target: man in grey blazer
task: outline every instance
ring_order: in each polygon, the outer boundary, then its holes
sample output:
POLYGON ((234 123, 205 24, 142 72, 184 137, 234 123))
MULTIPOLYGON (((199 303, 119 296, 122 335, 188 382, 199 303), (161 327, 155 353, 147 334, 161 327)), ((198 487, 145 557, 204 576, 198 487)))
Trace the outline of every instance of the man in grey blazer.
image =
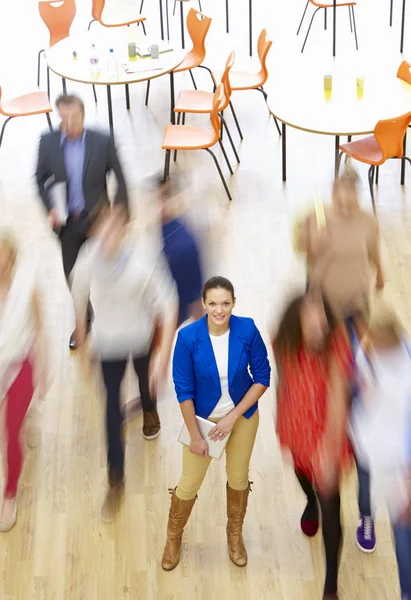
MULTIPOLYGON (((62 248, 63 267, 67 282, 76 261, 79 250, 86 239, 94 215, 99 211, 99 207, 108 202, 106 176, 109 171, 114 171, 118 186, 115 203, 124 203, 128 211, 128 198, 125 180, 112 138, 105 134, 84 127, 85 110, 82 100, 74 95, 63 95, 57 99, 56 104, 61 120, 60 129, 44 135, 40 139, 36 177, 40 195, 48 213, 49 221, 60 240, 62 248), (64 196, 66 219, 62 219, 61 208, 54 205, 57 187, 64 190, 64 196)), ((76 349, 76 341, 72 336, 70 340, 70 349, 76 349)))

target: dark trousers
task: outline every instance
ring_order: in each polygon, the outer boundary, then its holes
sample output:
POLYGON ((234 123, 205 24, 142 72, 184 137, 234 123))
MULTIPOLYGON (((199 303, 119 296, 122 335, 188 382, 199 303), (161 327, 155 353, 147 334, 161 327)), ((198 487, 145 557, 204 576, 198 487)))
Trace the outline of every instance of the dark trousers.
POLYGON ((322 494, 315 491, 313 486, 305 474, 296 471, 296 475, 303 490, 307 497, 308 502, 314 502, 318 497, 322 515, 322 533, 325 551, 326 567, 326 574, 324 591, 331 594, 336 593, 338 576, 339 561, 343 539, 340 516, 340 496, 338 490, 335 494, 326 497, 322 494))
MULTIPOLYGON (((110 485, 115 485, 123 480, 124 472, 124 443, 122 435, 122 413, 120 405, 120 387, 123 379, 127 364, 127 359, 122 359, 118 360, 105 360, 101 361, 104 383, 107 395, 106 404, 106 431, 108 452, 107 456, 109 480, 110 485)), ((151 352, 146 356, 137 358, 133 358, 134 369, 139 381, 139 385, 143 411, 150 412, 154 410, 156 405, 155 400, 151 398, 149 387, 149 367, 151 352)))
POLYGON ((358 480, 359 485, 358 488, 358 500, 359 512, 364 516, 372 516, 371 503, 371 493, 370 488, 371 484, 370 479, 370 474, 359 465, 358 461, 356 461, 358 480))

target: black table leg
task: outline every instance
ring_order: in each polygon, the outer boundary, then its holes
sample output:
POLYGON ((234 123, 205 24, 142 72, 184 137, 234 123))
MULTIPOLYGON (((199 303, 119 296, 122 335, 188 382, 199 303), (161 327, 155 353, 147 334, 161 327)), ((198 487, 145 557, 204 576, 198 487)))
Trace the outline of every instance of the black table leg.
POLYGON ((336 55, 336 0, 333 0, 333 57, 337 56, 336 55))
POLYGON ((170 99, 171 111, 170 118, 171 124, 175 124, 175 115, 174 110, 175 106, 175 102, 174 81, 174 73, 173 70, 170 74, 170 99))
POLYGON ((164 42, 164 30, 163 13, 163 7, 162 0, 159 0, 160 19, 161 38, 164 42))
POLYGON ((129 84, 125 84, 125 88, 126 102, 126 109, 129 110, 130 110, 130 103, 129 88, 129 84))
POLYGON ((166 0, 166 16, 167 34, 167 41, 170 41, 170 37, 169 20, 169 11, 168 0, 166 0))
POLYGON ((109 125, 110 133, 111 137, 115 137, 114 136, 113 117, 112 110, 111 85, 107 85, 107 97, 108 109, 109 125))
MULTIPOLYGON (((404 185, 405 183, 405 170, 406 162, 405 158, 402 158, 401 161, 401 185, 404 185)), ((403 143, 403 157, 407 156, 406 155, 406 146, 407 136, 405 133, 403 143)))
POLYGON ((282 122, 282 176, 282 182, 286 182, 287 178, 287 174, 286 155, 286 124, 282 122))
POLYGON ((249 0, 249 46, 250 56, 252 56, 253 43, 252 28, 252 0, 249 0))
POLYGON ((66 95, 67 95, 67 91, 66 80, 65 78, 62 78, 62 84, 63 94, 66 95))
POLYGON ((226 0, 226 32, 228 35, 229 31, 229 0, 226 0))
POLYGON ((392 26, 393 14, 393 0, 390 0, 390 26, 392 26))
POLYGON ((402 11, 402 16, 401 31, 401 35, 400 52, 403 53, 404 41, 405 18, 406 4, 406 0, 403 0, 402 11))
POLYGON ((339 136, 335 136, 335 178, 337 175, 337 171, 339 152, 340 138, 339 136))
POLYGON ((185 49, 184 29, 184 15, 183 2, 180 0, 180 12, 181 28, 181 32, 182 48, 185 49))

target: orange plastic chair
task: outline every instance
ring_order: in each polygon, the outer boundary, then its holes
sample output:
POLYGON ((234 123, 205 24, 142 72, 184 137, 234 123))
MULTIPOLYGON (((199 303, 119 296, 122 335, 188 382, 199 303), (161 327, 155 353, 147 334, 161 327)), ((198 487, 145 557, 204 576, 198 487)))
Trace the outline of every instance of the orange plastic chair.
POLYGON ((92 0, 92 19, 89 24, 88 28, 89 30, 93 22, 98 22, 105 27, 117 27, 126 26, 137 23, 142 25, 144 34, 146 34, 144 22, 146 19, 140 15, 139 16, 131 15, 128 11, 124 12, 119 12, 107 13, 103 16, 105 5, 105 0, 92 0))
POLYGON ((3 124, 0 135, 0 146, 1 146, 6 126, 9 121, 15 117, 32 116, 32 115, 45 114, 51 131, 53 130, 49 113, 53 111, 52 110, 47 92, 35 92, 17 97, 6 102, 2 102, 2 89, 0 86, 0 114, 1 114, 7 117, 3 124))
MULTIPOLYGON (((368 176, 370 190, 374 213, 376 212, 373 186, 375 172, 380 165, 384 164, 386 160, 394 158, 406 160, 411 163, 411 159, 404 155, 404 139, 407 129, 411 122, 411 111, 401 116, 391 119, 381 120, 376 124, 373 135, 354 141, 339 146, 340 152, 337 167, 337 175, 343 153, 359 161, 370 165, 368 176)), ((376 183, 378 183, 378 170, 377 177, 376 183)))
POLYGON ((398 78, 405 82, 409 84, 411 84, 411 64, 404 60, 400 65, 398 70, 397 73, 397 78, 398 78))
MULTIPOLYGON (((180 121, 181 114, 183 114, 183 125, 185 122, 185 113, 204 114, 210 114, 213 109, 213 104, 214 94, 210 92, 197 90, 183 90, 180 94, 174 110, 178 115, 178 125, 180 121)), ((224 118, 223 113, 230 103, 231 91, 231 87, 229 78, 229 74, 235 60, 235 53, 231 52, 227 60, 223 74, 221 78, 221 82, 224 87, 224 95, 222 103, 219 109, 222 124, 225 129, 237 161, 239 164, 240 160, 226 122, 224 118)))
POLYGON ((164 175, 164 181, 168 178, 170 167, 171 151, 176 150, 206 150, 213 158, 228 197, 231 202, 232 198, 217 158, 210 148, 219 143, 231 174, 233 174, 233 172, 223 145, 221 138, 221 125, 219 115, 219 111, 224 99, 224 86, 220 83, 213 96, 213 107, 209 118, 213 129, 205 129, 197 127, 184 125, 170 125, 166 126, 162 147, 166 151, 164 175))
MULTIPOLYGON (((189 70, 192 81, 195 89, 197 88, 192 71, 194 68, 202 66, 206 53, 205 41, 212 19, 199 12, 192 8, 191 8, 187 16, 187 28, 194 47, 190 50, 186 55, 183 61, 173 72, 177 73, 189 70)), ((147 106, 148 102, 150 87, 150 80, 148 80, 147 85, 145 105, 147 106)))
MULTIPOLYGON (((49 48, 53 46, 60 41, 68 37, 70 33, 70 29, 76 13, 76 7, 75 0, 52 0, 48 1, 42 1, 38 3, 39 11, 40 16, 50 32, 49 48)), ((45 49, 41 49, 38 54, 38 63, 37 86, 40 87, 40 58, 45 49)), ((47 76, 48 92, 50 97, 49 70, 47 67, 47 76)))
MULTIPOLYGON (((303 53, 313 22, 315 16, 320 9, 325 9, 324 20, 324 28, 327 29, 327 8, 333 8, 333 3, 331 2, 326 3, 322 2, 318 2, 314 0, 307 0, 307 1, 299 27, 297 31, 298 36, 302 26, 306 13, 309 4, 312 4, 316 9, 313 14, 310 23, 303 45, 301 51, 303 53)), ((356 26, 354 8, 357 4, 355 1, 346 1, 344 2, 337 2, 336 4, 337 8, 342 7, 348 7, 349 13, 350 24, 351 34, 354 30, 355 41, 357 51, 358 49, 358 44, 356 26)))
MULTIPOLYGON (((258 39, 257 46, 258 55, 260 63, 260 69, 258 72, 240 71, 230 71, 230 84, 233 91, 257 90, 263 94, 265 100, 267 100, 267 94, 263 87, 267 80, 268 76, 268 71, 266 63, 268 53, 272 45, 272 41, 270 40, 266 29, 262 29, 258 39)), ((241 139, 244 139, 236 115, 231 102, 230 105, 237 127, 241 139)), ((211 74, 215 83, 221 80, 221 75, 217 73, 211 74)), ((273 116, 279 135, 281 135, 281 131, 275 117, 273 116)))

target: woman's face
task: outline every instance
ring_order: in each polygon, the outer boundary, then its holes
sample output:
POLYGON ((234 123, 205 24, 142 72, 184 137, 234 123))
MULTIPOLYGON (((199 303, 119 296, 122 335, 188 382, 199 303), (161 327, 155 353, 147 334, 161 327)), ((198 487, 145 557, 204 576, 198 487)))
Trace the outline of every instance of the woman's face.
POLYGON ((333 195, 333 205, 337 212, 342 216, 346 218, 358 211, 359 207, 358 198, 355 184, 350 182, 340 181, 335 184, 333 195))
POLYGON ((325 311, 323 302, 311 299, 306 299, 303 304, 300 315, 303 344, 313 351, 318 351, 324 348, 329 332, 329 327, 325 311))
POLYGON ((15 261, 15 256, 14 254, 8 245, 0 242, 0 279, 7 277, 13 269, 15 261))
POLYGON ((222 288, 213 288, 215 289, 208 290, 205 301, 203 299, 203 305, 209 320, 218 327, 221 327, 227 325, 235 305, 235 299, 232 295, 231 292, 222 288))

